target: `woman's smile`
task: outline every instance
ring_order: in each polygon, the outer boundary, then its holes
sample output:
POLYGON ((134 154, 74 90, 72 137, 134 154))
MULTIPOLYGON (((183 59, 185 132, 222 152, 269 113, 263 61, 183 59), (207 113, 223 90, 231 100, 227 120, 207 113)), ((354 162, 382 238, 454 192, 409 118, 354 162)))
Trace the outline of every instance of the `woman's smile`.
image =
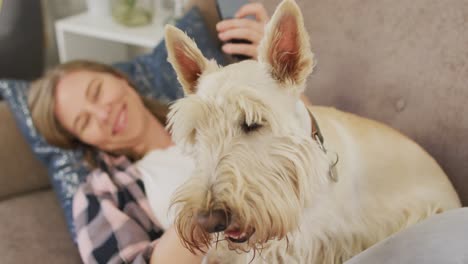
POLYGON ((117 115, 113 124, 112 135, 114 136, 120 133, 125 130, 126 127, 128 122, 127 115, 127 105, 125 104, 123 104, 120 110, 117 115))

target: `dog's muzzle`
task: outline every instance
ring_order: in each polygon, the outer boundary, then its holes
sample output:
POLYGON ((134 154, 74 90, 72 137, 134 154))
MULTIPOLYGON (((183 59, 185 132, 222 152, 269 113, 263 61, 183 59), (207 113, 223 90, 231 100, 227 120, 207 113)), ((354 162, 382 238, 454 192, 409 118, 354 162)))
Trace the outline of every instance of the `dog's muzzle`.
POLYGON ((222 210, 214 210, 208 213, 204 212, 197 215, 197 220, 200 227, 206 232, 211 234, 216 233, 224 232, 225 238, 234 243, 243 243, 249 240, 255 231, 255 228, 248 228, 245 230, 241 230, 240 225, 235 221, 233 221, 232 213, 222 210))
POLYGON ((207 213, 203 212, 198 214, 197 219, 198 223, 203 230, 208 233, 215 233, 224 231, 228 227, 230 223, 231 217, 230 213, 223 210, 215 210, 207 213))

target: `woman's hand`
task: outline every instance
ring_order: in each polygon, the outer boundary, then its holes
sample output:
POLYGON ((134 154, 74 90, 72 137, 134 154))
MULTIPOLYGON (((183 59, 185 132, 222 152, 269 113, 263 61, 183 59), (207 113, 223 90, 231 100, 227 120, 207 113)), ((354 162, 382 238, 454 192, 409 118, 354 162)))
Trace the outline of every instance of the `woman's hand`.
POLYGON ((248 56, 257 59, 257 47, 264 34, 264 25, 268 22, 269 17, 265 8, 261 3, 250 3, 241 7, 237 12, 234 19, 223 20, 217 24, 218 38, 224 42, 234 39, 241 39, 250 41, 252 44, 244 43, 227 43, 222 46, 223 51, 228 54, 235 54, 248 56), (255 20, 245 18, 250 15, 254 16, 255 20))

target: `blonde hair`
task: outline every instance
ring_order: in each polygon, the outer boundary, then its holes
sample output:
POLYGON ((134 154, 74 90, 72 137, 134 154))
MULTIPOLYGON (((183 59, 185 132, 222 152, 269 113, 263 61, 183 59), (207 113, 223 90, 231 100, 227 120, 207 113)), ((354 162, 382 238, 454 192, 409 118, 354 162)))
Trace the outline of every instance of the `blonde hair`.
MULTIPOLYGON (((33 82, 28 95, 28 102, 34 126, 47 142, 55 146, 66 149, 84 148, 85 154, 85 158, 92 167, 96 167, 95 156, 97 149, 82 142, 74 135, 66 130, 57 119, 54 111, 55 105, 55 93, 56 87, 61 78, 72 72, 83 70, 104 73, 108 73, 117 77, 125 79, 132 87, 135 87, 126 75, 114 68, 108 65, 90 61, 80 60, 74 60, 60 65, 47 72, 43 77, 33 82)), ((148 110, 164 125, 166 124, 166 118, 168 111, 168 106, 156 100, 143 97, 141 97, 143 103, 148 110)), ((132 158, 130 154, 124 150, 119 153, 126 153, 132 158)))

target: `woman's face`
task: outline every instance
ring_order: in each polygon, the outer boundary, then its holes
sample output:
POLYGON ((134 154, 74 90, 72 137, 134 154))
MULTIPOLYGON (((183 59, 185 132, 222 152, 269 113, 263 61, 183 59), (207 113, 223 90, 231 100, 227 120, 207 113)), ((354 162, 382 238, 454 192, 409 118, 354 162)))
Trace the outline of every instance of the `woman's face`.
POLYGON ((145 129, 146 119, 145 108, 140 98, 132 87, 130 87, 126 80, 108 73, 104 73, 81 70, 69 73, 62 77, 56 88, 55 101, 55 113, 59 121, 66 129, 85 143, 107 151, 121 150, 130 148, 138 144, 145 129))

